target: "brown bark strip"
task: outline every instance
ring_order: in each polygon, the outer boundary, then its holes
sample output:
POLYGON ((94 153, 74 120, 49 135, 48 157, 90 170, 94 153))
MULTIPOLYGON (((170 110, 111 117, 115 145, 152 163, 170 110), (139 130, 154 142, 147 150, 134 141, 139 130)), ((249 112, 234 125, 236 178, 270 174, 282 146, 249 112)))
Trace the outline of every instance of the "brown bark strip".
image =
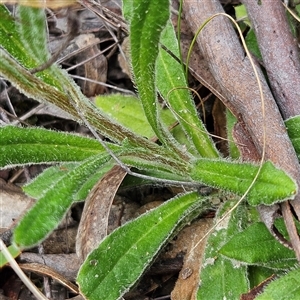
MULTIPOLYGON (((263 148, 263 127, 266 131, 266 159, 270 160, 276 165, 284 170, 295 179, 298 184, 300 183, 300 170, 298 160, 295 152, 287 133, 281 116, 276 103, 261 71, 258 70, 264 94, 264 104, 266 115, 266 120, 263 119, 262 112, 261 101, 257 83, 251 66, 248 57, 245 57, 245 52, 241 45, 230 21, 225 16, 218 16, 211 21, 202 31, 197 38, 197 44, 208 64, 211 72, 218 83, 224 96, 228 100, 224 104, 237 116, 239 121, 243 123, 254 143, 257 150, 261 155, 263 148)), ((195 33, 198 29, 208 18, 217 13, 224 12, 218 0, 200 0, 202 1, 185 0, 183 3, 183 9, 186 19, 190 26, 191 30, 195 33)), ((300 220, 300 204, 299 195, 297 195, 295 200, 291 202, 298 217, 300 220)), ((298 252, 297 257, 300 258, 300 243, 299 238, 291 241, 296 252, 298 252)))
POLYGON ((286 12, 281 0, 261 1, 260 6, 256 0, 242 0, 246 7, 252 25, 257 38, 260 50, 274 96, 284 119, 286 119, 300 114, 300 68, 299 51, 296 39, 292 35, 287 19, 286 12))

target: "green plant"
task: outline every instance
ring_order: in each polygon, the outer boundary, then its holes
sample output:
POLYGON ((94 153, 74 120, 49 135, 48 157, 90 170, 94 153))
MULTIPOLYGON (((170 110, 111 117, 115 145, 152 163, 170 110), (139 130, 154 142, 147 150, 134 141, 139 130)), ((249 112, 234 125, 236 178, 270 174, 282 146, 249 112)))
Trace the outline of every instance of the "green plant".
MULTIPOLYGON (((0 128, 0 168, 6 168, 37 163, 56 164, 45 171, 24 188, 25 192, 39 201, 23 218, 14 230, 13 241, 13 251, 25 249, 36 245, 55 229, 73 203, 85 199, 93 186, 116 164, 120 164, 130 175, 165 183, 190 186, 195 190, 181 194, 119 228, 103 240, 86 258, 79 272, 77 280, 82 294, 88 299, 119 299, 139 278, 168 240, 184 226, 208 208, 210 196, 204 196, 197 192, 198 187, 204 184, 237 195, 220 209, 216 219, 226 218, 227 222, 217 229, 208 242, 201 277, 202 284, 198 294, 199 299, 221 298, 225 297, 236 298, 256 284, 255 280, 251 280, 246 266, 257 266, 255 278, 265 270, 287 270, 297 263, 294 253, 280 245, 268 232, 264 224, 257 221, 257 214, 246 205, 240 205, 229 214, 233 206, 239 202, 237 196, 245 196, 251 206, 263 204, 269 205, 295 197, 298 188, 293 179, 268 161, 260 165, 221 158, 205 127, 199 118, 186 82, 182 66, 165 49, 180 57, 178 45, 173 27, 169 21, 169 0, 152 1, 126 0, 123 4, 123 11, 129 25, 132 69, 139 99, 122 96, 98 97, 99 109, 86 99, 66 72, 56 65, 32 75, 30 70, 50 59, 46 46, 44 10, 20 6, 17 11, 19 22, 14 22, 5 6, 0 6, 1 15, 7 17, 0 22, 0 74, 25 94, 37 100, 53 104, 68 112, 76 121, 88 123, 92 130, 100 133, 112 142, 106 142, 38 128, 24 128, 8 126, 0 128), (145 131, 138 131, 130 121, 132 117, 127 111, 109 111, 105 104, 106 100, 129 103, 136 107, 135 114, 144 123, 145 131), (158 107, 157 90, 171 109, 167 115, 158 107), (177 133, 173 135, 166 127, 175 119, 179 122, 177 133), (161 146, 148 140, 153 134, 160 140, 161 146), (216 276, 214 286, 210 285, 211 276, 216 276), (261 245, 259 251, 253 247, 257 242, 261 245), (234 251, 237 244, 241 245, 238 252, 234 251), (231 258, 244 264, 232 263, 231 258), (131 172, 130 167, 137 169, 137 173, 131 172), (269 254, 262 258, 260 252, 269 254), (180 143, 182 136, 185 144, 180 143)), ((298 144, 297 135, 293 138, 299 127, 296 119, 287 124, 296 149, 298 144)), ((285 228, 281 225, 282 233, 286 235, 285 228)))

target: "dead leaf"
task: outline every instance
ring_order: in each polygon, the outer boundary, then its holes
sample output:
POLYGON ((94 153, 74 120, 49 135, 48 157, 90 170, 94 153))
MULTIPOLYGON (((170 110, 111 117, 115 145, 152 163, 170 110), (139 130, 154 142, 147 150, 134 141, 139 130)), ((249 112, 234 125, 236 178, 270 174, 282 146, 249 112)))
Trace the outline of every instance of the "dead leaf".
POLYGON ((123 170, 121 166, 115 165, 94 187, 86 200, 78 230, 76 241, 76 253, 82 262, 90 252, 98 246, 101 241, 107 234, 108 222, 111 206, 116 193, 121 183, 126 175, 126 171, 123 170))
POLYGON ((2 232, 12 227, 19 218, 33 205, 35 201, 31 198, 25 196, 21 189, 11 184, 7 184, 4 180, 1 180, 0 185, 0 232, 2 232))
POLYGON ((201 240, 211 227, 213 223, 213 219, 206 218, 195 221, 192 225, 185 228, 181 231, 177 238, 177 244, 180 240, 181 247, 183 251, 186 251, 183 268, 180 273, 174 289, 171 294, 171 300, 196 300, 196 295, 197 289, 198 289, 201 265, 206 243, 206 238, 198 245, 194 249, 194 247, 199 240, 201 240))

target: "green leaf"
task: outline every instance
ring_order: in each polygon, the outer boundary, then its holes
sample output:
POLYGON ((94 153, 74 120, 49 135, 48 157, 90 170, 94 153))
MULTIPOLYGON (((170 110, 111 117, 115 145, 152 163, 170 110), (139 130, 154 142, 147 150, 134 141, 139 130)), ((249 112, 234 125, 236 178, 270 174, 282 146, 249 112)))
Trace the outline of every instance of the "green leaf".
MULTIPOLYGON (((250 284, 250 288, 253 288, 257 286, 269 278, 273 275, 274 275, 274 269, 270 269, 270 268, 253 265, 248 265, 248 276, 250 284)), ((280 270, 276 270, 276 274, 283 272, 285 272, 286 271, 280 270)))
POLYGON ((77 279, 81 291, 86 298, 90 300, 112 300, 119 299, 139 278, 162 247, 172 235, 177 230, 181 227, 183 221, 189 220, 202 211, 206 206, 206 202, 204 198, 200 198, 197 193, 194 192, 178 196, 155 209, 151 210, 138 218, 120 227, 107 237, 103 241, 98 248, 91 252, 80 269, 77 279))
MULTIPOLYGON (((66 173, 71 171, 78 167, 82 163, 68 163, 57 166, 50 167, 45 170, 35 178, 31 182, 26 185, 22 187, 23 191, 28 195, 36 199, 39 199, 43 196, 50 190, 61 180, 67 175, 66 173)), ((92 188, 102 176, 108 172, 112 168, 113 164, 112 163, 108 163, 103 165, 97 170, 85 178, 85 182, 81 185, 79 189, 73 196, 73 201, 80 201, 86 198, 88 194, 92 188)))
POLYGON ((300 156, 300 115, 293 117, 285 121, 285 123, 287 130, 289 136, 291 140, 296 152, 298 156, 298 159, 300 156))
POLYGON ((172 156, 177 154, 181 157, 188 157, 181 150, 180 146, 160 120, 158 113, 158 103, 156 94, 155 75, 156 60, 158 55, 158 46, 161 33, 169 18, 170 10, 170 5, 169 0, 158 0, 146 1, 134 0, 127 3, 132 5, 131 11, 130 30, 130 38, 131 60, 135 81, 144 111, 149 123, 159 140, 169 148, 173 150, 172 156))
POLYGON ((50 57, 50 53, 48 51, 47 46, 46 23, 45 13, 44 9, 34 8, 32 7, 19 5, 17 8, 17 17, 19 18, 18 27, 21 41, 23 46, 26 50, 27 55, 31 57, 36 59, 38 65, 43 63, 47 61, 50 57))
MULTIPOLYGON (((248 163, 241 163, 222 160, 211 160, 202 158, 196 161, 191 171, 191 178, 207 185, 233 192, 239 195, 243 195, 249 187, 258 171, 259 166, 248 163)), ((263 204, 270 205, 275 202, 293 198, 297 193, 298 188, 295 182, 283 171, 275 167, 270 161, 264 163, 258 177, 253 186, 247 195, 248 204, 255 205, 263 204)))
POLYGON ((0 24, 0 45, 5 49, 22 64, 27 67, 34 67, 36 63, 34 57, 29 57, 27 50, 24 46, 21 40, 20 35, 18 28, 18 24, 7 8, 3 5, 0 5, 0 15, 1 19, 0 24))
POLYGON ((133 0, 123 0, 122 3, 122 12, 125 19, 130 23, 131 19, 132 19, 133 11, 133 0))
POLYGON ((0 150, 1 154, 0 159, 0 168, 37 163, 49 163, 67 161, 81 161, 89 157, 102 152, 105 152, 99 142, 93 139, 66 133, 52 131, 40 128, 23 128, 11 126, 7 126, 3 127, 0 127, 0 150))
POLYGON ((248 18, 247 11, 245 5, 241 4, 243 5, 238 5, 234 7, 236 18, 238 20, 243 20, 243 22, 247 24, 247 25, 251 27, 251 24, 248 18))
MULTIPOLYGON (((279 217, 274 220, 274 225, 281 235, 287 240, 289 240, 289 234, 285 225, 284 219, 279 217)), ((296 227, 297 231, 300 231, 300 222, 298 220, 294 220, 294 223, 296 227)))
MULTIPOLYGON (((99 96, 95 98, 95 102, 96 106, 100 108, 104 112, 111 118, 118 122, 120 124, 138 134, 145 137, 150 138, 155 136, 154 132, 149 124, 142 107, 142 105, 138 98, 131 96, 126 96, 119 94, 113 94, 106 96, 99 96)), ((160 115, 168 127, 177 122, 170 111, 165 109, 160 109, 160 115)))
POLYGON ((62 165, 50 167, 46 169, 40 174, 27 184, 22 187, 23 191, 29 196, 33 198, 38 199, 45 195, 48 190, 53 188, 54 185, 61 180, 65 176, 67 172, 69 172, 74 169, 81 164, 79 163, 67 163, 62 165))
MULTIPOLYGON (((20 34, 20 36, 23 46, 26 50, 27 56, 31 57, 36 61, 33 67, 37 67, 49 60, 51 56, 48 50, 47 43, 47 35, 46 28, 47 22, 45 14, 45 10, 41 8, 36 8, 28 6, 19 5, 17 8, 17 14, 19 18, 18 27, 20 34)), ((59 73, 59 68, 54 64, 45 70, 37 73, 36 76, 40 78, 45 82, 61 90, 63 89, 59 80, 56 73, 59 73)), ((26 64, 23 66, 27 66, 26 64)))
MULTIPOLYGON (((11 14, 2 4, 0 10, 1 21, 0 22, 0 45, 5 49, 26 68, 31 69, 47 61, 50 56, 47 47, 46 26, 46 22, 44 9, 33 8, 28 6, 17 6, 16 15, 16 20, 11 14)), ((36 75, 44 81, 61 90, 61 86, 56 76, 57 66, 53 66, 36 75)))
POLYGON ((121 159, 124 163, 137 168, 141 170, 146 170, 161 171, 169 173, 174 173, 175 175, 179 175, 184 176, 188 179, 190 179, 189 173, 190 165, 188 162, 180 160, 175 158, 175 159, 171 156, 167 156, 154 154, 150 151, 148 149, 144 149, 140 147, 131 147, 124 144, 122 146, 123 149, 121 159))
POLYGON ((278 268, 287 268, 297 264, 294 251, 287 248, 274 239, 263 222, 259 222, 253 224, 242 232, 237 234, 225 245, 220 249, 220 253, 230 258, 249 264, 264 265, 269 267, 278 268), (253 245, 259 245, 257 247, 253 245))
POLYGON ((300 269, 296 269, 291 271, 287 274, 274 281, 273 281, 266 287, 262 293, 255 298, 257 300, 298 300, 300 295, 300 269))
POLYGON ((247 281, 247 271, 245 266, 234 265, 232 262, 226 259, 218 257, 216 258, 211 257, 210 260, 206 260, 205 263, 213 265, 210 268, 208 265, 206 271, 201 271, 200 280, 200 286, 197 295, 197 300, 212 299, 238 299, 241 294, 246 292, 248 288, 247 281))
MULTIPOLYGON (((227 259, 219 255, 219 249, 233 236, 239 232, 247 221, 246 211, 244 205, 239 205, 236 210, 229 215, 217 225, 215 231, 211 233, 207 242, 205 250, 205 256, 202 262, 200 277, 200 283, 197 295, 197 300, 210 299, 239 299, 240 295, 246 292, 249 288, 247 276, 247 270, 245 266, 236 262, 227 259)), ((236 200, 226 201, 223 207, 219 210, 218 215, 215 221, 218 222, 231 207, 236 204, 236 200)))
MULTIPOLYGON (((23 67, 17 60, 6 51, 0 47, 0 74, 5 78, 11 82, 14 86, 27 96, 36 100, 40 102, 45 102, 53 104, 70 114, 70 116, 77 120, 79 119, 78 114, 75 109, 70 103, 70 98, 60 90, 60 85, 55 87, 50 85, 46 83, 23 67)), ((61 71, 66 76, 67 76, 62 69, 57 68, 58 71, 55 77, 56 79, 61 71)))
POLYGON ((262 56, 260 51, 256 36, 252 28, 248 33, 245 39, 245 41, 249 51, 254 55, 257 59, 262 60, 262 56))
POLYGON ((109 162, 105 164, 100 167, 93 173, 89 174, 84 183, 79 187, 78 191, 74 194, 73 195, 73 201, 81 201, 86 198, 93 187, 99 180, 101 178, 109 171, 110 171, 114 164, 114 161, 109 161, 109 162))
MULTIPOLYGON (((160 93, 167 103, 171 106, 171 110, 174 114, 175 118, 177 119, 188 136, 201 156, 213 158, 219 157, 218 152, 209 136, 205 127, 199 117, 185 79, 185 76, 182 65, 177 61, 165 50, 160 47, 157 63, 156 78, 157 87, 160 93)), ((169 21, 163 31, 161 37, 161 43, 165 46, 175 55, 179 58, 179 52, 178 45, 173 26, 170 21, 169 21)))
POLYGON ((65 172, 64 176, 60 176, 60 181, 54 180, 52 185, 46 190, 44 194, 40 192, 41 197, 31 209, 26 214, 14 230, 13 241, 21 248, 27 248, 37 244, 45 238, 50 232, 56 228, 74 201, 73 197, 80 189, 87 179, 89 179, 90 175, 102 168, 110 159, 109 155, 105 154, 101 154, 89 158, 70 171, 65 172))

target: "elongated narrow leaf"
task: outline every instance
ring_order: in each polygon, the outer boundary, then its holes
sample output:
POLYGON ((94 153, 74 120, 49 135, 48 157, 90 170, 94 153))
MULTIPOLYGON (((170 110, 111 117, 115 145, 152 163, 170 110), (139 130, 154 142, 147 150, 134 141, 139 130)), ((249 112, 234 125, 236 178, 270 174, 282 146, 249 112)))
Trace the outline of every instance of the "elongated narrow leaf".
POLYGON ((119 299, 138 279, 152 260, 168 239, 181 224, 183 220, 188 220, 197 213, 200 213, 206 205, 205 199, 201 199, 198 194, 193 192, 179 196, 150 211, 138 218, 117 229, 104 240, 97 249, 90 253, 79 272, 77 280, 81 291, 86 298, 90 300, 112 300, 119 299))
POLYGON ((0 15, 1 19, 0 26, 0 45, 5 49, 22 64, 27 67, 34 67, 36 63, 35 58, 29 56, 27 51, 22 42, 20 37, 20 33, 18 29, 18 24, 17 22, 9 11, 4 5, 0 5, 0 15))
MULTIPOLYGON (((46 19, 45 10, 41 8, 37 8, 24 6, 19 5, 17 9, 17 14, 19 18, 18 27, 20 34, 21 41, 23 46, 26 50, 27 55, 35 59, 36 63, 35 63, 34 67, 37 67, 49 60, 51 56, 48 50, 47 44, 46 23, 46 19)), ((59 68, 54 64, 43 71, 37 73, 36 76, 41 78, 45 82, 59 89, 60 90, 64 90, 56 74, 60 73, 59 68)))
MULTIPOLYGON (((243 265, 229 260, 223 257, 219 254, 219 249, 233 236, 239 232, 248 220, 245 208, 241 205, 233 212, 217 225, 216 229, 210 236, 207 242, 205 252, 205 256, 202 262, 202 266, 200 276, 200 282, 197 297, 198 300, 209 299, 239 299, 241 294, 247 291, 249 287, 247 276, 247 268, 243 265)), ((236 203, 236 200, 232 201, 227 201, 224 206, 219 210, 216 222, 236 203)))
MULTIPOLYGON (((67 95, 60 91, 60 86, 55 88, 52 86, 46 83, 33 74, 32 74, 20 64, 15 57, 11 55, 5 50, 0 47, 0 74, 9 81, 17 88, 23 93, 27 96, 36 100, 40 102, 47 102, 55 105, 67 112, 77 120, 79 119, 76 111, 74 107, 70 106, 70 100, 67 95)), ((59 72, 63 72, 61 69, 59 72)))
POLYGON ((277 241, 274 238, 266 227, 264 223, 258 222, 250 226, 242 232, 236 235, 225 245, 220 249, 220 253, 230 258, 249 264, 264 265, 269 267, 278 268, 286 268, 291 267, 297 263, 294 251, 291 250, 285 247, 277 241), (254 247, 253 245, 259 245, 258 247, 254 247))
POLYGON ((184 175, 190 178, 188 173, 190 168, 190 164, 186 161, 174 158, 171 156, 167 156, 150 153, 152 152, 147 149, 144 149, 140 147, 132 147, 128 146, 124 143, 122 146, 123 149, 122 154, 122 161, 124 161, 130 165, 139 169, 146 170, 155 170, 159 171, 161 170, 169 172, 176 172, 180 175, 184 175))
POLYGON ((20 38, 28 56, 35 58, 38 64, 41 64, 45 62, 50 58, 50 54, 47 48, 46 23, 45 13, 44 9, 22 6, 17 6, 17 17, 19 18, 18 27, 20 38))
POLYGON ((254 299, 258 300, 298 300, 300 295, 300 269, 296 269, 289 272, 285 275, 276 280, 271 282, 264 290, 264 291, 254 299))
POLYGON ((11 126, 4 127, 0 127, 0 150, 1 154, 0 159, 0 168, 21 165, 39 163, 49 163, 67 161, 81 161, 89 157, 102 152, 105 152, 99 142, 93 139, 66 133, 47 130, 40 128, 23 128, 11 126))
POLYGON ((161 33, 169 18, 170 12, 170 5, 169 0, 160 0, 148 1, 132 0, 124 3, 124 6, 133 6, 126 9, 130 18, 130 38, 131 60, 135 81, 143 108, 148 121, 159 140, 169 148, 173 149, 173 155, 176 153, 182 156, 186 156, 181 150, 180 146, 175 140, 165 126, 162 124, 158 115, 158 103, 156 94, 155 79, 155 73, 156 61, 158 54, 158 46, 161 33))
MULTIPOLYGON (((158 89, 163 98, 169 103, 176 118, 184 129, 190 139, 201 156, 213 158, 219 157, 218 152, 209 136, 205 127, 201 121, 196 110, 195 106, 187 85, 182 65, 178 62, 164 49, 160 47, 157 63, 156 77, 156 81, 158 89)), ((168 22, 161 35, 161 43, 165 46, 175 55, 179 58, 179 53, 178 44, 172 24, 168 22)))
POLYGON ((58 166, 53 166, 46 169, 40 174, 27 184, 22 187, 23 191, 29 196, 36 199, 39 199, 55 186, 59 181, 63 179, 67 172, 71 171, 80 165, 80 162, 70 163, 62 164, 58 166))
MULTIPOLYGON (((132 3, 133 9, 133 13, 130 25, 130 36, 131 58, 135 79, 141 100, 147 117, 150 124, 155 132, 158 131, 157 108, 157 103, 155 85, 155 64, 158 53, 158 45, 162 29, 166 24, 169 17, 169 6, 170 4, 168 0, 141 1, 133 0, 132 3)), ((161 133, 156 135, 160 137, 161 133)))
MULTIPOLYGON (((243 195, 249 187, 258 171, 259 166, 247 163, 238 163, 222 160, 217 160, 199 159, 196 162, 191 172, 192 179, 202 182, 208 185, 233 192, 239 195, 243 195)), ((254 205, 265 204, 270 205, 277 201, 282 201, 286 199, 291 199, 296 195, 298 188, 294 180, 293 180, 281 170, 277 169, 270 161, 265 162, 257 179, 247 196, 249 204, 254 205)))
POLYGON ((93 172, 95 172, 105 164, 111 158, 106 154, 91 157, 69 172, 66 172, 64 177, 60 177, 60 181, 54 183, 29 211, 15 228, 13 237, 14 241, 19 247, 24 248, 30 247, 36 244, 45 238, 50 232, 56 228, 66 213, 68 209, 74 200, 73 197, 93 172))
MULTIPOLYGON (((47 48, 46 29, 46 24, 45 13, 43 9, 28 7, 30 6, 17 6, 16 16, 12 16, 10 12, 1 4, 0 11, 0 45, 5 49, 25 67, 30 69, 39 65, 47 61, 50 56, 50 54, 47 48)), ((44 81, 61 90, 62 88, 55 74, 58 70, 56 66, 54 66, 37 74, 44 81)))
MULTIPOLYGON (((57 184, 61 180, 65 177, 67 172, 70 172, 76 168, 79 167, 82 162, 78 162, 76 163, 65 163, 58 166, 49 167, 36 177, 32 181, 26 185, 22 187, 23 191, 28 195, 36 199, 40 199, 43 196, 57 184)), ((80 186, 78 191, 73 195, 73 201, 80 201, 86 198, 89 192, 98 180, 112 168, 113 163, 107 163, 102 166, 97 170, 85 178, 85 182, 80 186)))

